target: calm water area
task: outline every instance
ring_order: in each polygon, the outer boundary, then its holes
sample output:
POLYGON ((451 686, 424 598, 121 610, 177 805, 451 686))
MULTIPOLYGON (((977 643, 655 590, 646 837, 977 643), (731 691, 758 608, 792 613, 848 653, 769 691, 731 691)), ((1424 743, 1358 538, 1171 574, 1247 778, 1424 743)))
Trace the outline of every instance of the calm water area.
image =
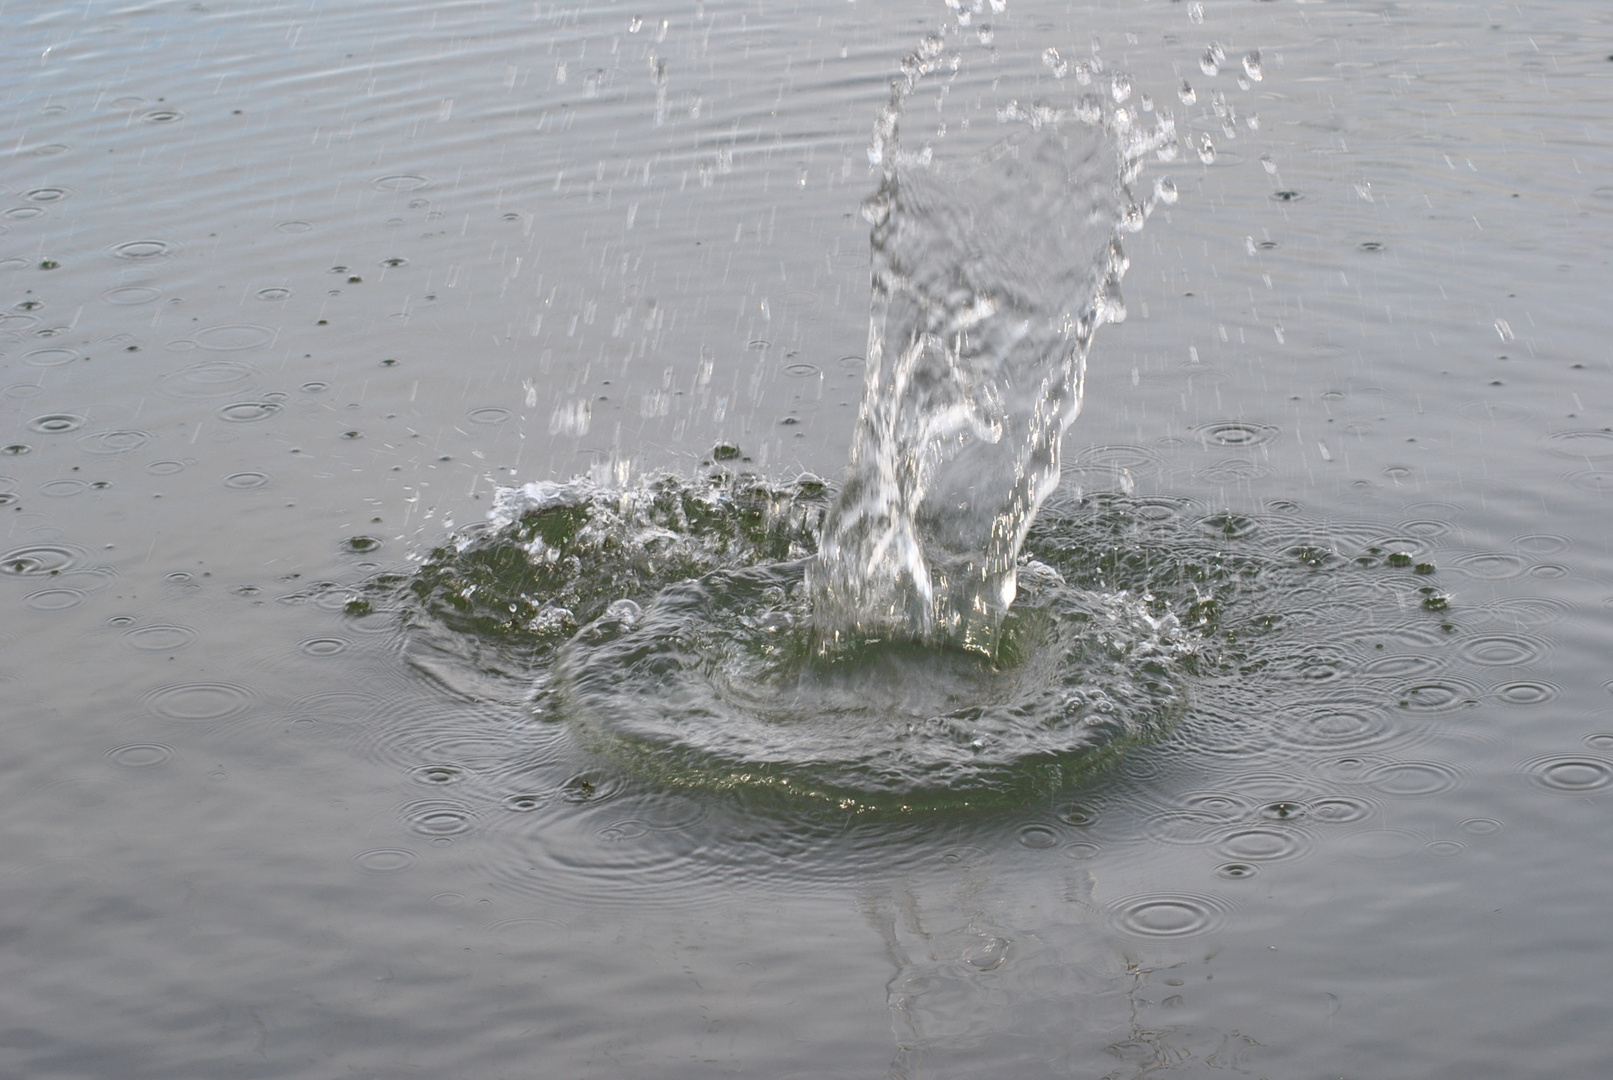
POLYGON ((1325 0, 833 2, 0 2, 0 1077, 913 1078, 1033 1077, 1498 1078, 1599 1075, 1612 1067, 1613 585, 1613 9, 1600 3, 1325 0), (970 38, 976 65, 1043 57, 1049 94, 1129 73, 1135 110, 1173 115, 1183 153, 1146 167, 1180 194, 1126 239, 1125 322, 1099 327, 1037 557, 1190 618, 1219 620, 1200 661, 1174 668, 1185 703, 1161 733, 1057 783, 1038 780, 995 800, 866 805, 747 786, 728 765, 662 773, 608 750, 537 694, 548 670, 507 638, 444 620, 407 583, 456 561, 503 488, 582 477, 616 491, 726 467, 783 486, 842 475, 869 352, 871 136, 903 57, 940 25, 970 38))

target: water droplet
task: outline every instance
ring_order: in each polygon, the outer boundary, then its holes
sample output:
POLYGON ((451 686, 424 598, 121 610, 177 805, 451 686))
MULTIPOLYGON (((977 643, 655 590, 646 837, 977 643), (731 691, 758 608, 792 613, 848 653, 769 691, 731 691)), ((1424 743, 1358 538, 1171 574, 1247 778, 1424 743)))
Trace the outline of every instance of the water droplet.
POLYGON ((1200 135, 1197 148, 1198 155, 1202 163, 1206 165, 1214 164, 1216 157, 1216 149, 1208 134, 1200 135))
POLYGON ((1220 44, 1212 42, 1201 56, 1199 62, 1200 69, 1207 76, 1213 77, 1217 75, 1221 66, 1225 61, 1225 54, 1220 44))
POLYGON ((1204 17, 1204 11, 1202 3, 1198 0, 1194 0, 1188 6, 1188 16, 1191 22, 1195 25, 1199 25, 1203 23, 1204 17))
POLYGON ((1242 65, 1244 72, 1251 81, 1258 82, 1263 81, 1263 71, 1261 54, 1259 50, 1251 50, 1242 57, 1242 65))
POLYGON ((1183 104, 1191 106, 1196 102, 1197 98, 1196 91, 1185 78, 1181 83, 1178 89, 1178 97, 1183 104))

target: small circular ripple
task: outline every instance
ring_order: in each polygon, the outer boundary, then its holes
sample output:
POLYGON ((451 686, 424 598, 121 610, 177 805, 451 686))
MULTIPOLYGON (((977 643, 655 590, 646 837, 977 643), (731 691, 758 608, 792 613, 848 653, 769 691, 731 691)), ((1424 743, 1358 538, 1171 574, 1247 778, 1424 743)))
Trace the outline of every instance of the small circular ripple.
POLYGON ((201 398, 222 396, 233 393, 257 374, 255 368, 245 362, 225 359, 216 359, 196 363, 164 376, 161 383, 164 390, 173 395, 188 398, 201 398))
POLYGON ((149 303, 159 298, 162 294, 160 290, 149 286, 122 286, 107 290, 101 294, 101 298, 111 304, 122 306, 134 306, 149 303))
POLYGON ((1399 678, 1430 675, 1444 666, 1446 662, 1443 658, 1425 653, 1402 655, 1388 655, 1379 657, 1362 665, 1361 674, 1373 677, 1399 678))
POLYGON ((116 455, 126 453, 144 446, 152 438, 148 432, 134 430, 112 430, 84 436, 78 440, 79 448, 85 452, 98 455, 116 455))
POLYGON ((1328 796, 1310 801, 1307 808, 1309 819, 1325 825, 1350 825, 1365 820, 1375 812, 1376 808, 1372 803, 1363 799, 1347 796, 1328 796))
POLYGON ((144 695, 145 704, 153 712, 168 719, 188 721, 215 721, 240 715, 250 709, 256 700, 256 695, 245 687, 228 683, 190 683, 161 687, 144 695))
POLYGON ((110 763, 120 768, 131 769, 143 769, 157 767, 172 759, 174 752, 168 745, 151 743, 153 744, 128 744, 107 750, 104 755, 110 763))
POLYGON ((271 327, 247 324, 214 325, 197 331, 192 338, 199 346, 210 351, 242 351, 259 348, 269 344, 277 337, 277 332, 271 327))
POLYGON ((1574 487, 1591 494, 1602 495, 1613 493, 1613 470, 1600 469, 1578 470, 1565 474, 1564 478, 1574 487))
POLYGON ((1353 750, 1389 742, 1400 733, 1388 713, 1374 702, 1342 700, 1328 703, 1310 703, 1281 710, 1275 733, 1284 744, 1300 749, 1353 750))
POLYGON ((1461 772, 1454 767, 1445 763, 1428 761, 1401 761, 1382 764, 1367 770, 1364 778, 1369 785, 1387 795, 1405 797, 1425 797, 1442 793, 1455 788, 1462 778, 1461 772))
POLYGON ((445 786, 460 783, 467 777, 468 771, 460 766, 449 764, 422 765, 411 771, 412 777, 418 782, 435 786, 445 786))
POLYGON ((72 588, 57 588, 32 593, 24 598, 25 606, 34 611, 47 612, 67 610, 81 604, 87 595, 83 590, 72 588))
POLYGON ((1462 832, 1470 836, 1481 837, 1493 836, 1504 830, 1505 826, 1501 821, 1489 818, 1478 817, 1467 819, 1461 822, 1458 827, 1462 832))
POLYGON ((1435 679, 1413 682, 1398 689, 1394 694, 1398 707, 1416 712, 1429 713, 1451 712, 1473 707, 1479 703, 1482 693, 1475 684, 1451 677, 1442 677, 1435 679))
POLYGON ((347 647, 347 642, 336 638, 316 638, 303 641, 299 645, 299 650, 308 656, 326 657, 342 653, 347 647))
POLYGON ((371 181, 372 186, 378 190, 404 192, 413 191, 427 186, 430 182, 426 177, 413 174, 393 174, 376 178, 371 181))
POLYGON ((1602 458, 1613 458, 1613 432, 1596 429, 1555 431, 1545 436, 1545 440, 1550 446, 1550 452, 1555 456, 1581 461, 1602 458))
POLYGON ((361 872, 380 875, 400 873, 410 869, 418 862, 418 856, 413 852, 403 849, 379 848, 361 852, 352 857, 352 864, 361 872))
POLYGON ((1026 824, 1017 831, 1016 840, 1021 846, 1035 850, 1051 849, 1058 846, 1060 839, 1058 832, 1049 826, 1041 824, 1026 824))
POLYGON ((27 425, 31 430, 42 433, 60 433, 72 431, 82 426, 86 421, 86 417, 70 414, 51 414, 37 417, 29 421, 27 425))
POLYGON ((0 574, 23 577, 46 576, 59 573, 75 566, 84 554, 81 550, 65 546, 51 545, 33 545, 12 550, 0 555, 0 574))
MULTIPOLYGON (((1524 554, 1538 557, 1559 554, 1567 550, 1573 545, 1569 538, 1554 534, 1529 534, 1515 538, 1512 542, 1514 547, 1524 554)), ((1608 437, 1613 440, 1613 434, 1608 437)))
POLYGON ((1465 849, 1465 845, 1459 841, 1453 840, 1436 840, 1425 844, 1424 849, 1428 854, 1438 857, 1452 857, 1458 855, 1465 849))
POLYGON ((1457 558, 1450 563, 1451 567, 1470 577, 1482 580, 1502 580, 1521 576, 1527 569, 1529 564, 1521 557, 1512 553, 1490 552, 1469 554, 1457 558))
POLYGON ((1273 426, 1234 420, 1222 420, 1194 426, 1190 428, 1206 446, 1248 447, 1267 444, 1277 437, 1281 429, 1273 426))
POLYGON ((468 804, 439 800, 424 800, 410 803, 400 809, 412 832, 430 837, 458 836, 469 831, 476 825, 476 814, 468 804))
POLYGON ((1184 893, 1163 893, 1124 898, 1116 901, 1111 906, 1114 924, 1122 931, 1141 936, 1159 938, 1185 937, 1212 931, 1221 925, 1230 913, 1230 906, 1220 898, 1184 893))
POLYGON ((1462 642, 1458 649, 1459 654, 1471 663, 1484 666, 1508 666, 1534 663, 1542 657, 1547 647, 1544 643, 1521 635, 1499 634, 1479 636, 1462 642))
POLYGON ((258 488, 265 486, 269 483, 269 477, 266 473, 255 471, 246 471, 228 475, 224 481, 224 486, 238 490, 246 490, 258 488))
POLYGON ((1215 849, 1223 856, 1238 861, 1273 861, 1298 857, 1309 851, 1311 846, 1306 835, 1291 830, 1274 828, 1250 827, 1237 830, 1225 836, 1215 849))
POLYGON ((1561 694, 1561 688, 1552 683, 1541 681, 1518 681, 1499 685, 1491 690, 1491 694, 1505 704, 1519 706, 1530 706, 1544 704, 1556 699, 1561 694))
POLYGON ((190 627, 174 624, 154 624, 130 630, 123 635, 123 641, 133 649, 150 652, 174 652, 190 644, 197 638, 197 632, 190 627))
POLYGON ((1254 804, 1241 796, 1214 792, 1193 792, 1178 798, 1175 805, 1149 815, 1144 820, 1143 831, 1150 839, 1174 845, 1197 846, 1208 843, 1228 826, 1255 814, 1254 804))
POLYGON ((1259 867, 1251 863, 1231 862, 1216 867, 1215 872, 1216 876, 1228 880, 1245 880, 1259 875, 1259 867))
POLYGON ((218 408, 218 416, 227 421, 237 423, 257 422, 266 419, 280 412, 282 407, 279 403, 270 401, 246 401, 229 404, 218 408))
POLYGON ((64 348, 46 348, 31 351, 24 354, 23 359, 25 363, 37 367, 54 367, 71 363, 81 358, 82 354, 75 350, 64 348))
POLYGON ((1613 787, 1613 764, 1601 758, 1573 756, 1546 756, 1526 762, 1520 767, 1526 777, 1535 787, 1553 794, 1568 795, 1580 795, 1601 793, 1613 787))
POLYGON ((50 498, 65 498, 75 496, 86 490, 88 486, 84 481, 73 479, 67 479, 48 482, 40 486, 40 492, 50 498))
POLYGON ((175 245, 169 242, 160 240, 141 240, 127 242, 114 246, 109 253, 116 258, 130 260, 147 260, 165 257, 174 254, 177 249, 175 245))
POLYGON ((492 407, 474 409, 467 414, 467 419, 474 423, 486 425, 494 425, 503 423, 510 419, 513 414, 507 409, 492 407))
POLYGON ((1583 741, 1588 746, 1594 749, 1606 750, 1613 749, 1613 733, 1594 733, 1585 737, 1583 741))

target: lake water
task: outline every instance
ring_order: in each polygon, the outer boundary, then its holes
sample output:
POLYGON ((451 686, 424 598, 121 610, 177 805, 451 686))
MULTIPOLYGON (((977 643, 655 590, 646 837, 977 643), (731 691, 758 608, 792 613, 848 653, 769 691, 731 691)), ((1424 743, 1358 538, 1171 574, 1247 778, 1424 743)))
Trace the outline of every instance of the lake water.
MULTIPOLYGON (((1301 0, 988 5, 890 4, 99 4, 0 7, 0 692, 6 724, 0 747, 0 1073, 33 1077, 815 1077, 1501 1077, 1593 1074, 1611 1065, 1607 829, 1613 820, 1612 360, 1605 295, 1613 256, 1613 10, 1562 0, 1522 7, 1301 0), (718 727, 691 735, 655 691, 588 656, 560 664, 573 697, 551 695, 553 645, 521 609, 526 540, 480 526, 503 489, 570 478, 647 501, 646 481, 735 517, 670 529, 724 612, 749 613, 748 577, 809 549, 819 484, 841 476, 861 399, 869 322, 871 136, 904 56, 938 26, 971 42, 970 63, 1041 68, 1050 95, 1129 73, 1135 110, 1174 116, 1184 153, 1146 168, 1180 192, 1127 241, 1126 322, 1098 328, 1062 476, 1026 550, 1073 584, 1095 625, 1142 596, 1192 635, 1142 733, 1095 758, 941 754, 942 784, 845 781, 835 749, 718 727)), ((1100 713, 1140 669, 1103 635, 1026 665, 1100 713)), ((924 694, 999 677, 928 656, 826 690, 923 711, 924 694)), ((647 618, 676 607, 680 562, 632 578, 647 618)), ((570 569, 608 603, 607 544, 570 569)), ((641 513, 613 495, 595 517, 641 513)), ((1052 587, 1031 573, 1026 612, 1052 587)))

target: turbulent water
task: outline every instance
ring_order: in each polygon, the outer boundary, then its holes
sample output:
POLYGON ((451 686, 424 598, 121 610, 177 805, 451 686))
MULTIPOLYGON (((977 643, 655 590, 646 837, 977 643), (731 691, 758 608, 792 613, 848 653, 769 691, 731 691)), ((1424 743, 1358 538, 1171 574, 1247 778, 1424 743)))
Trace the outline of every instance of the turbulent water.
POLYGON ((868 151, 879 185, 863 207, 871 227, 872 286, 865 389, 844 481, 834 486, 810 477, 783 487, 728 469, 739 448, 717 447, 709 476, 691 482, 668 477, 610 490, 582 480, 501 490, 490 525, 433 554, 409 585, 429 622, 469 635, 486 663, 536 671, 535 710, 574 725, 600 753, 671 784, 777 791, 862 809, 994 802, 1057 788, 1098 768, 1129 746, 1167 733, 1187 709, 1194 679, 1221 664, 1216 615, 1259 560, 1186 546, 1158 548, 1143 507, 1075 502, 1053 514, 1027 549, 1039 510, 1059 485, 1061 440, 1081 407, 1087 355, 1098 326, 1125 318, 1119 286, 1128 264, 1120 242, 1176 191, 1162 176, 1144 201, 1134 194, 1148 158, 1169 162, 1179 153, 1174 119, 1099 55, 1069 63, 1054 48, 1006 47, 987 7, 963 8, 904 59, 868 151))
MULTIPOLYGON (((1059 481, 1061 439, 1081 407, 1087 353, 1098 325, 1125 318, 1118 287, 1127 265, 1118 234, 1139 229, 1154 200, 1139 206, 1131 190, 1149 153, 1171 161, 1178 151, 1172 118, 1133 103, 1130 77, 1095 58, 1071 66, 1055 50, 998 52, 994 28, 974 24, 985 12, 960 11, 959 22, 925 39, 906 60, 877 126, 870 158, 880 169, 880 186, 863 210, 872 227, 873 274, 867 381, 844 484, 830 512, 808 576, 819 644, 828 651, 875 637, 952 644, 992 655, 1016 592, 1019 549, 1037 510, 1059 481)), ((1162 180, 1154 198, 1172 198, 1175 190, 1162 180)))

